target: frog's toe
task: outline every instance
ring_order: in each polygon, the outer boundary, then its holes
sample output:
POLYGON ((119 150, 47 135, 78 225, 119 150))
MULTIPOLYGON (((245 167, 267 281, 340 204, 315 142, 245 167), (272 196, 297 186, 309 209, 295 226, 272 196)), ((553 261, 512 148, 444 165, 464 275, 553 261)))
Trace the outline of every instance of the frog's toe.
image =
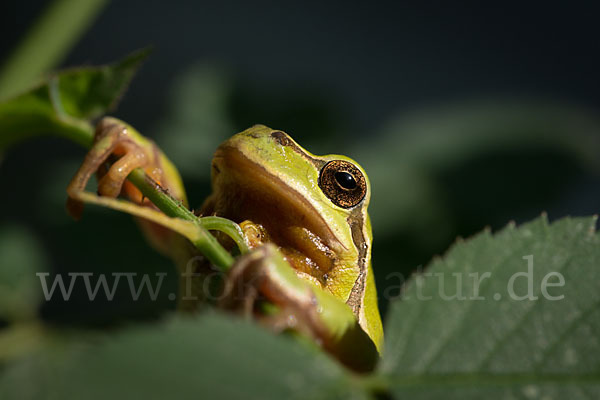
POLYGON ((148 164, 148 159, 145 153, 144 149, 132 143, 127 143, 123 146, 125 149, 125 154, 111 166, 107 172, 100 179, 98 185, 98 193, 103 196, 113 197, 117 197, 120 193, 127 176, 135 169, 139 167, 146 167, 148 164))
POLYGON ((67 211, 70 216, 74 219, 78 221, 80 219, 83 212, 83 202, 80 201, 72 197, 68 197, 67 199, 66 206, 67 211))

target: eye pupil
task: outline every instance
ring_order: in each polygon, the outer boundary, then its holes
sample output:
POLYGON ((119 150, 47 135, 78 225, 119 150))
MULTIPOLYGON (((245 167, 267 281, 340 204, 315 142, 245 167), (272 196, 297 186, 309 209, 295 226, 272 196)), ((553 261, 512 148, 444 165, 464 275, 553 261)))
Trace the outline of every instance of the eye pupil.
POLYGON ((335 179, 338 184, 343 188, 349 190, 355 189, 357 185, 357 184, 353 176, 349 173, 345 171, 339 171, 335 173, 335 179))

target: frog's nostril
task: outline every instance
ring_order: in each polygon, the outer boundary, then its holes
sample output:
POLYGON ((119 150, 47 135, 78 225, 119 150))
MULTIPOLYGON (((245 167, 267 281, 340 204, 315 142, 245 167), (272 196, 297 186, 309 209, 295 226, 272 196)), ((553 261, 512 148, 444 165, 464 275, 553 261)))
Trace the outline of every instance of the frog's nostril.
POLYGON ((280 131, 275 131, 271 133, 271 137, 275 139, 281 146, 288 146, 292 145, 292 141, 290 139, 284 132, 280 131))

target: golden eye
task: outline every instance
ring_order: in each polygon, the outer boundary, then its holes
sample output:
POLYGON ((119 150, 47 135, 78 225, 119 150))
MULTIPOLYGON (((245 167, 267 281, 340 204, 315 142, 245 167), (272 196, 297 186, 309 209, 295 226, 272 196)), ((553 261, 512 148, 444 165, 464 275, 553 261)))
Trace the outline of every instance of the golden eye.
POLYGON ((365 178, 361 171, 353 164, 347 161, 339 160, 335 160, 327 163, 321 170, 319 178, 319 186, 325 195, 336 205, 343 208, 349 208, 353 207, 362 201, 366 194, 367 187, 365 178))

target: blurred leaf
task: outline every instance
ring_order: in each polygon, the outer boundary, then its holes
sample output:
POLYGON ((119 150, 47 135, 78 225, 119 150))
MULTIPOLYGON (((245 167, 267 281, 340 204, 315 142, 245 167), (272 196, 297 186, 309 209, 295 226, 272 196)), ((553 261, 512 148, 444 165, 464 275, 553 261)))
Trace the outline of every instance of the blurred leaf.
POLYGON ((0 70, 0 98, 3 100, 13 96, 22 91, 59 62, 77 41, 84 30, 90 26, 94 18, 101 10, 108 0, 54 0, 42 14, 27 34, 13 51, 0 70))
POLYGON ((509 226, 493 236, 486 231, 467 241, 458 243, 441 259, 435 260, 424 275, 410 281, 402 300, 393 303, 387 320, 385 353, 380 372, 389 377, 393 393, 399 398, 492 399, 522 398, 559 399, 599 398, 600 394, 600 292, 600 237, 595 232, 596 218, 566 218, 550 225, 544 217, 517 228, 509 226), (550 273, 560 273, 564 279, 564 287, 546 286, 546 293, 541 288, 545 279, 554 284, 560 282, 558 277, 546 278, 550 273), (474 287, 476 278, 482 278, 477 296, 474 287), (527 256, 533 256, 533 262, 530 266, 527 256), (532 297, 526 299, 518 298, 528 294, 532 297))
POLYGON ((477 231, 487 224, 506 223, 507 219, 521 217, 522 211, 533 204, 540 206, 540 199, 529 196, 530 192, 543 192, 542 202, 548 204, 551 199, 564 193, 566 185, 572 182, 573 167, 566 173, 561 163, 567 159, 584 169, 598 171, 599 164, 597 153, 600 146, 600 119, 580 109, 559 104, 507 101, 483 101, 473 104, 452 105, 425 111, 390 122, 380 138, 350 151, 368 171, 373 189, 370 211, 377 234, 384 235, 408 230, 434 242, 439 238, 448 240, 448 235, 455 236, 463 217, 478 217, 466 228, 477 231), (539 182, 540 177, 545 177, 552 183, 539 182), (518 196, 518 203, 506 196, 518 196))
POLYGON ((181 318, 169 321, 161 326, 146 325, 128 329, 108 337, 85 341, 64 336, 62 346, 54 346, 34 357, 25 359, 6 370, 0 380, 0 397, 27 399, 104 399, 108 398, 125 399, 131 398, 160 399, 175 397, 179 399, 217 398, 240 399, 285 399, 365 398, 357 384, 334 362, 323 354, 289 338, 273 335, 255 325, 225 315, 210 314, 194 319, 181 318))
MULTIPOLYGON (((354 142, 355 147, 344 151, 363 165, 371 178, 372 194, 369 210, 372 220, 374 238, 373 261, 378 288, 382 294, 397 287, 399 273, 401 281, 419 266, 427 263, 433 255, 443 253, 457 236, 470 236, 487 226, 498 229, 511 220, 528 221, 544 211, 557 216, 566 214, 587 215, 595 213, 600 202, 600 171, 597 153, 600 148, 600 118, 588 110, 559 103, 505 99, 451 104, 408 114, 390 122, 380 135, 354 142)), ((380 297, 380 307, 385 314, 387 303, 380 297)))
POLYGON ((88 147, 93 139, 93 128, 88 121, 102 115, 116 105, 142 61, 146 58, 148 51, 143 50, 132 54, 120 62, 100 67, 87 67, 59 72, 44 83, 28 92, 6 101, 0 103, 0 151, 15 142, 34 136, 51 134, 64 137, 88 147))
POLYGON ((43 270, 47 267, 43 249, 31 232, 18 225, 4 225, 0 229, 0 319, 10 321, 19 321, 31 319, 36 315, 40 301, 40 284, 36 272, 43 270))
POLYGON ((210 174, 210 165, 213 153, 221 142, 236 132, 231 122, 227 109, 227 99, 231 91, 230 79, 224 69, 205 65, 196 65, 183 72, 174 82, 170 93, 169 110, 166 118, 160 121, 155 129, 157 141, 163 150, 171 159, 175 160, 180 171, 186 177, 209 180, 210 174))

